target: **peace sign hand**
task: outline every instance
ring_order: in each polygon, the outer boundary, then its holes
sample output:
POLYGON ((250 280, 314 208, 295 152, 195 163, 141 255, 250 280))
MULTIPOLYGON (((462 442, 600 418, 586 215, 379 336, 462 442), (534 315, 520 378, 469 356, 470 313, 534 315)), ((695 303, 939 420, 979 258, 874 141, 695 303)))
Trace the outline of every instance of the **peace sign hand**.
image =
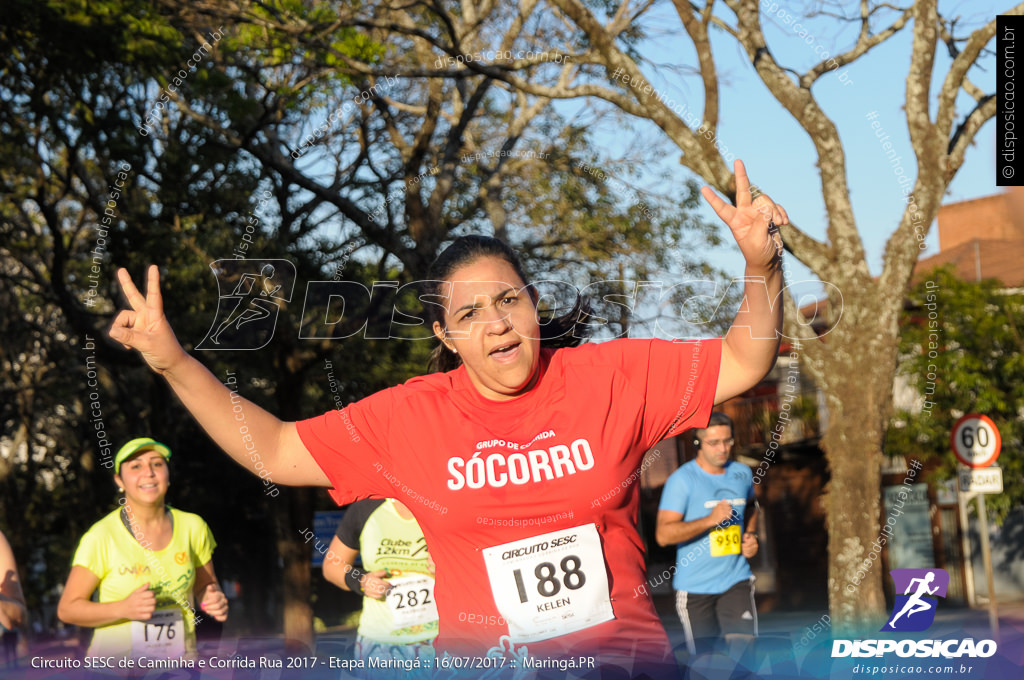
POLYGON ((111 339, 121 343, 125 348, 138 350, 150 368, 162 375, 188 356, 178 342, 164 314, 159 282, 159 272, 156 265, 150 265, 147 274, 146 297, 142 295, 136 287, 127 271, 123 267, 117 270, 118 280, 131 308, 123 310, 116 316, 108 334, 111 339))
POLYGON ((751 187, 742 161, 736 160, 734 167, 736 182, 736 206, 729 204, 707 187, 702 187, 702 194, 718 215, 729 227, 746 261, 748 266, 764 269, 774 268, 782 251, 783 243, 777 228, 789 224, 788 215, 783 207, 774 203, 766 194, 756 193, 756 199, 752 195, 751 187), (775 229, 770 229, 770 224, 774 224, 775 229))

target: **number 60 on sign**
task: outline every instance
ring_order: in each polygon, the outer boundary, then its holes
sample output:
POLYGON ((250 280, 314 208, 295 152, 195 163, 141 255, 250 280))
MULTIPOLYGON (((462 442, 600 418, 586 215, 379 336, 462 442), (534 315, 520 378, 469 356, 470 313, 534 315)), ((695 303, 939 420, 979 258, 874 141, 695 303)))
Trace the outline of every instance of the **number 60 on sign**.
POLYGON ((984 415, 971 413, 964 415, 954 425, 951 435, 951 445, 955 455, 961 463, 972 468, 984 468, 993 464, 998 457, 1001 449, 1001 438, 998 430, 992 420, 984 415))

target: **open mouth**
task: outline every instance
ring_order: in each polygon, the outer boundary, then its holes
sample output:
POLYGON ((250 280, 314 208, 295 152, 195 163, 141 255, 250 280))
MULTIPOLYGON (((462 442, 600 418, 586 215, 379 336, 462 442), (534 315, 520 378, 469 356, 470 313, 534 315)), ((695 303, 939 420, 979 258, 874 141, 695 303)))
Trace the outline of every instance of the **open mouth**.
POLYGON ((499 359, 506 359, 513 356, 519 347, 520 342, 513 342, 497 347, 489 352, 489 356, 499 359))

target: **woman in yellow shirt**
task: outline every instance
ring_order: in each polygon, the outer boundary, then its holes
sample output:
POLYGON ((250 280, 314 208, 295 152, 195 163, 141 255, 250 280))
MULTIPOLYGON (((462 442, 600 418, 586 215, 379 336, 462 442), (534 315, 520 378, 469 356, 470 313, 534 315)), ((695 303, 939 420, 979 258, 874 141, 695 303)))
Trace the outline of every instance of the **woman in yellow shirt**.
POLYGON ((169 448, 147 437, 125 443, 115 458, 115 481, 124 495, 116 509, 91 527, 80 543, 58 607, 58 617, 66 623, 96 629, 87 655, 142 658, 174 658, 195 656, 195 624, 202 618, 193 605, 198 600, 201 611, 220 622, 227 619, 228 602, 217 581, 211 559, 216 543, 207 525, 199 516, 166 506, 165 498, 169 484, 169 448), (91 600, 98 588, 98 601, 91 600))

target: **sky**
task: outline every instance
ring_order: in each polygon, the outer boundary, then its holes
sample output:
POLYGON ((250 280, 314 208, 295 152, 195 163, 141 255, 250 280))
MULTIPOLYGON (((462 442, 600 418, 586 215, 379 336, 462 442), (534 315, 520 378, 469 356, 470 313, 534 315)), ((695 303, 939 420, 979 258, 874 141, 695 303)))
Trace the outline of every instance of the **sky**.
MULTIPOLYGON (((870 123, 876 121, 898 151, 902 172, 916 178, 916 162, 909 139, 903 106, 909 69, 912 24, 850 65, 825 74, 811 90, 839 130, 846 156, 851 199, 871 273, 880 274, 885 243, 901 216, 905 202, 899 179, 870 123)), ((771 96, 731 37, 718 30, 711 40, 719 71, 726 84, 720 89, 720 143, 745 161, 750 178, 787 209, 793 223, 815 238, 824 241, 826 220, 816 154, 807 134, 771 96)), ((802 72, 828 54, 840 53, 852 46, 857 36, 853 23, 845 28, 833 18, 802 20, 809 3, 784 1, 770 14, 771 0, 762 0, 762 19, 769 48, 780 63, 802 72), (807 28, 803 39, 794 29, 798 21, 807 28)), ((643 55, 657 66, 643 69, 654 86, 699 115, 702 110, 702 88, 697 77, 684 78, 666 65, 693 65, 697 62, 671 6, 660 6, 666 19, 652 23, 667 27, 643 46, 643 55)), ((973 199, 1002 191, 995 183, 995 121, 983 125, 943 203, 973 199)), ((1011 2, 963 1, 938 3, 944 16, 960 16, 959 26, 977 27, 1015 4, 1011 2)), ((658 129, 640 124, 635 130, 645 138, 665 147, 660 168, 669 167, 681 178, 694 176, 678 163, 679 151, 658 129)), ((787 256, 787 280, 800 295, 820 296, 821 284, 792 284, 816 278, 791 256, 787 256)), ((733 241, 710 252, 713 262, 726 270, 742 274, 743 261, 733 241)), ((989 56, 986 71, 971 70, 971 80, 988 93, 995 90, 994 58, 989 56)), ((597 139, 610 150, 623 147, 621 129, 598 132, 597 139)), ((934 94, 951 61, 944 48, 939 50, 935 71, 934 94)), ((938 252, 937 228, 933 224, 922 258, 938 252)), ((974 100, 963 95, 959 111, 966 112, 974 100)), ((709 207, 705 210, 708 219, 717 219, 709 207)))

